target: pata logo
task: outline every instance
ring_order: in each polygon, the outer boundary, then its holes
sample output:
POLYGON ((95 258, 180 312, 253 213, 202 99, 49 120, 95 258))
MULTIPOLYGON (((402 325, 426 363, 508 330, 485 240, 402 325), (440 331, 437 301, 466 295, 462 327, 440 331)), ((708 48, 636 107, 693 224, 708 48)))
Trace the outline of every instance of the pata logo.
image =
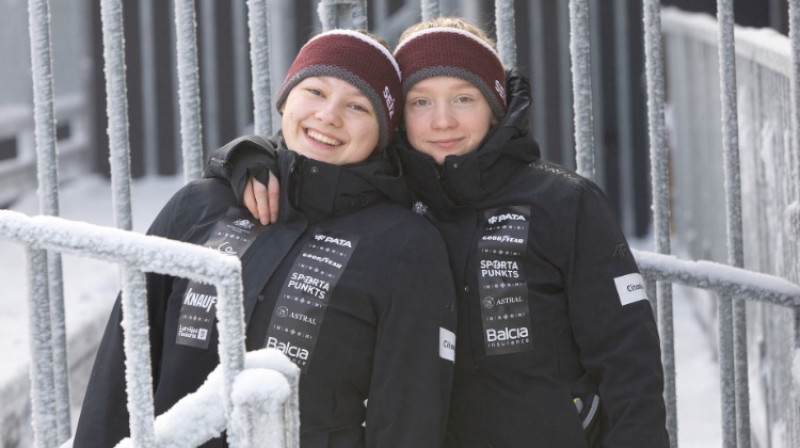
POLYGON ((492 216, 488 220, 489 224, 494 224, 510 220, 515 221, 526 221, 525 216, 519 214, 511 213, 505 213, 500 215, 492 216))
POLYGON ((315 240, 338 245, 344 247, 352 247, 351 241, 344 239, 334 238, 329 236, 323 235, 315 235, 315 240))

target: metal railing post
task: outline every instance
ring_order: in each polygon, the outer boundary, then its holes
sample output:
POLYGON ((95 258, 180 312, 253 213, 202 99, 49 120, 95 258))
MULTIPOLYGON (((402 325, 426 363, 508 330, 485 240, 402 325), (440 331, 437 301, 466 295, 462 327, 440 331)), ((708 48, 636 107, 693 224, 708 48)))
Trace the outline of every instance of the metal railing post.
MULTIPOLYGON (((741 200, 741 189, 739 155, 734 23, 733 0, 717 0, 717 16, 719 24, 719 64, 721 88, 721 117, 726 200, 728 261, 732 266, 744 267, 743 254, 741 200)), ((723 300, 719 301, 720 325, 720 363, 722 379, 721 389, 723 418, 732 429, 723 431, 723 445, 750 448, 749 390, 747 365, 746 316, 745 303, 741 298, 735 297, 731 300, 723 300), (726 437, 734 437, 735 433, 735 440, 725 440, 726 437), (730 364, 734 368, 729 370, 725 367, 730 364), (735 415, 730 415, 730 410, 735 410, 735 415), (729 378, 729 373, 733 373, 733 378, 729 378)))
POLYGON ((497 48, 501 61, 506 68, 516 67, 517 64, 515 22, 514 0, 495 0, 495 23, 497 39, 497 48))
MULTIPOLYGON (((670 236, 670 201, 668 159, 664 105, 665 99, 665 86, 662 56, 660 6, 660 0, 643 0, 645 60, 647 88, 648 130, 650 148, 651 170, 651 180, 653 196, 653 217, 655 240, 655 252, 662 254, 671 253, 670 236)), ((662 357, 665 376, 665 399, 667 410, 667 426, 670 436, 671 448, 677 447, 677 407, 676 400, 674 335, 673 320, 672 285, 668 283, 658 282, 656 286, 657 294, 657 315, 662 344, 662 357)))
POLYGON ((271 75, 270 66, 269 39, 268 8, 266 0, 247 0, 251 67, 253 100, 254 112, 254 130, 256 134, 269 137, 272 135, 271 75))
POLYGON ((578 174, 593 180, 595 175, 593 114, 592 105, 592 86, 589 5, 588 0, 570 0, 569 4, 570 16, 570 51, 572 72, 573 104, 575 128, 576 164, 578 174))
POLYGON ((318 5, 318 15, 324 31, 334 29, 368 29, 368 21, 366 0, 321 0, 318 5))
MULTIPOLYGON (((31 61, 34 105, 35 139, 37 162, 38 190, 40 213, 53 216, 59 216, 58 175, 58 160, 56 138, 54 96, 50 25, 50 8, 48 0, 29 0, 29 30, 31 45, 31 61)), ((66 329, 64 319, 64 307, 62 262, 60 254, 47 252, 43 261, 32 266, 33 272, 30 277, 36 278, 38 294, 48 293, 44 298, 49 298, 50 329, 47 334, 56 349, 49 352, 50 361, 38 369, 50 376, 48 383, 39 385, 53 388, 56 433, 60 440, 69 439, 71 432, 71 424, 69 404, 68 371, 66 355, 66 329)), ((31 359, 33 375, 35 363, 31 359)), ((32 383, 39 380, 32 378, 32 383)))
POLYGON ((202 132, 202 120, 197 43, 196 18, 194 2, 190 0, 175 0, 175 6, 177 66, 177 72, 179 88, 179 99, 181 146, 183 157, 184 181, 188 182, 202 176, 204 159, 202 132))

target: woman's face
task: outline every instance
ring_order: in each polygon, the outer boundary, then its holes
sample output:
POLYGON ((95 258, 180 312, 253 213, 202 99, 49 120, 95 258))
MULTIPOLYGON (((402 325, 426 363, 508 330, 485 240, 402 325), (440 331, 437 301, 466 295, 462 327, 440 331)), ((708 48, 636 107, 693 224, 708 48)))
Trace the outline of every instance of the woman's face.
POLYGON ((282 125, 282 133, 288 148, 309 158, 338 165, 364 161, 373 153, 379 141, 379 127, 376 112, 367 97, 353 85, 338 78, 326 76, 306 78, 295 86, 289 93, 283 108, 282 125))
POLYGON ((407 92, 404 113, 405 126, 407 136, 414 149, 433 157, 437 164, 443 164, 445 157, 451 155, 461 155, 474 151, 488 132, 493 120, 493 115, 487 100, 476 86, 462 79, 446 76, 426 78, 416 84, 407 92))

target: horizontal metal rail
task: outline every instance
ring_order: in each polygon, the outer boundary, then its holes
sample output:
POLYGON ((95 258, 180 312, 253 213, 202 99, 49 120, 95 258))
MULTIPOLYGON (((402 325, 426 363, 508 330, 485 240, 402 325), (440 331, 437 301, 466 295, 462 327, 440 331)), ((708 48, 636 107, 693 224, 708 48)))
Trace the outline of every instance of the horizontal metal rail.
MULTIPOLYGON (((232 413, 231 393, 235 376, 243 369, 245 355, 241 271, 240 259, 198 245, 50 216, 31 217, 14 211, 0 210, 0 238, 27 245, 31 264, 42 262, 45 251, 76 254, 117 263, 126 268, 122 295, 123 327, 125 338, 126 378, 128 385, 128 408, 131 415, 131 432, 135 446, 148 447, 154 443, 152 390, 149 351, 139 349, 149 345, 145 290, 142 272, 152 272, 178 276, 211 283, 217 288, 218 302, 219 350, 223 376, 221 397, 227 421, 232 413)), ((58 437, 52 429, 53 412, 57 406, 54 387, 47 363, 34 362, 30 363, 32 371, 34 438, 36 447, 57 447, 58 437)), ((45 357, 53 351, 49 322, 48 292, 34 285, 30 290, 30 315, 37 337, 31 341, 33 353, 45 357)))
POLYGON ((700 260, 696 261, 680 259, 674 256, 645 251, 631 250, 642 273, 648 279, 682 284, 687 286, 723 292, 725 297, 735 297, 768 303, 800 310, 800 286, 783 278, 709 261, 700 260))

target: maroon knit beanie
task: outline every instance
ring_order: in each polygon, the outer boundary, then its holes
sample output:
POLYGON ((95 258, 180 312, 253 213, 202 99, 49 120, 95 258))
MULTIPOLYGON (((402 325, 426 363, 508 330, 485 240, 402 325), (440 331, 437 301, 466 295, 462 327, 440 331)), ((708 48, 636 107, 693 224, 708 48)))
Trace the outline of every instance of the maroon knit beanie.
POLYGON ((450 27, 438 27, 420 30, 409 35, 395 50, 395 57, 401 69, 403 78, 403 95, 407 93, 413 85, 425 79, 438 76, 449 76, 463 79, 475 85, 482 93, 487 100, 496 118, 503 118, 507 109, 505 87, 505 70, 496 51, 479 37, 468 31, 450 27))
POLYGON ((356 87, 368 98, 377 114, 380 135, 377 149, 383 149, 388 145, 392 138, 402 112, 402 98, 399 68, 393 56, 381 43, 362 33, 350 30, 332 30, 319 34, 311 39, 302 47, 290 68, 283 84, 278 91, 276 106, 280 111, 291 89, 307 77, 318 76, 332 76, 348 82, 356 87))

